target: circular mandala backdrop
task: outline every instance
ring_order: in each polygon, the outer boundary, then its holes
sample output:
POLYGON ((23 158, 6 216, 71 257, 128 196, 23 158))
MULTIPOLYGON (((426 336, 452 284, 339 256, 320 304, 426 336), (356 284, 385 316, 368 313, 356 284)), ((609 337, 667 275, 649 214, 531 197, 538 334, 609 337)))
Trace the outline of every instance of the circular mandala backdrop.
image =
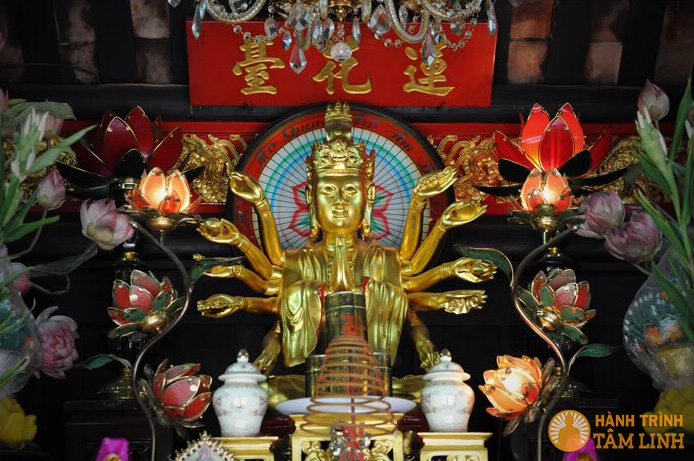
MULTIPOLYGON (((311 155, 311 148, 315 143, 324 141, 324 106, 310 109, 282 120, 270 128, 247 149, 238 166, 238 170, 256 178, 264 189, 277 223, 282 247, 287 248, 297 248, 304 245, 309 235, 309 221, 304 191, 306 184, 306 158, 311 155)), ((375 155, 374 183, 377 189, 372 218, 373 236, 386 246, 399 246, 412 190, 418 178, 425 174, 442 168, 442 163, 431 145, 407 125, 372 109, 357 106, 352 108, 353 122, 352 134, 354 142, 365 142, 367 153, 373 151, 375 155)), ((232 218, 241 231, 256 241, 260 240, 259 223, 249 204, 232 196, 232 218)), ((438 217, 447 204, 447 197, 442 194, 431 201, 424 214, 425 232, 430 221, 438 217)))

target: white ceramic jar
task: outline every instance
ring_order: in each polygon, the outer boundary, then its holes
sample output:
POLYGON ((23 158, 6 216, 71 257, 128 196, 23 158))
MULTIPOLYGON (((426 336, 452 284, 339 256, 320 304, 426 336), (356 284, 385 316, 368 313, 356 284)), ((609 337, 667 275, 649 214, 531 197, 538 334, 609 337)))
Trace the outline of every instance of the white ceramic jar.
POLYGON ((421 393, 421 405, 431 432, 467 432, 469 419, 474 403, 474 392, 471 387, 464 383, 471 376, 464 372, 463 368, 452 360, 450 352, 445 349, 440 353, 440 361, 423 377, 427 382, 421 393))
POLYGON ((213 397, 213 405, 220 424, 222 437, 246 437, 255 436, 259 434, 262 421, 267 409, 268 401, 268 395, 257 383, 267 380, 249 360, 249 356, 246 350, 242 349, 238 354, 236 363, 229 366, 223 375, 219 376, 220 380, 224 381, 224 385, 215 391, 213 397))

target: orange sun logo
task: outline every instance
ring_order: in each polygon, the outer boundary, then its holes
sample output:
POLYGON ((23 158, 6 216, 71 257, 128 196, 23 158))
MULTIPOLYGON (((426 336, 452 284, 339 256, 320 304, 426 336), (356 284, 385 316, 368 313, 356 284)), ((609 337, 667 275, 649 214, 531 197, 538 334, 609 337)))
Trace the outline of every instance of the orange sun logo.
POLYGON ((587 442, 590 437, 591 431, 589 423, 586 417, 580 412, 573 410, 563 410, 554 415, 549 424, 548 428, 549 438, 555 447, 565 452, 572 452, 581 449, 587 442))

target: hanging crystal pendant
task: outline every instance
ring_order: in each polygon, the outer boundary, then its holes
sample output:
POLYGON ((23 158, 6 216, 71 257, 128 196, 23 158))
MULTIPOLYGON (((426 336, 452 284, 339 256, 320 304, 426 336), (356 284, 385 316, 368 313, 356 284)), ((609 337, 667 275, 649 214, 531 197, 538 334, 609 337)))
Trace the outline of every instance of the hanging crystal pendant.
POLYGON ((319 18, 315 18, 312 24, 311 31, 311 37, 314 44, 318 44, 321 38, 321 21, 319 18))
POLYGON ((285 31, 282 37, 282 39, 283 47, 285 51, 289 50, 290 45, 291 47, 292 40, 291 33, 290 35, 289 31, 285 31))
POLYGON ((408 21, 409 17, 409 12, 407 8, 404 3, 401 3, 401 4, 398 11, 398 18, 399 20, 402 25, 406 25, 408 21))
POLYGON ((321 29, 322 33, 325 38, 326 41, 330 39, 333 35, 335 31, 335 27, 334 23, 331 18, 326 18, 321 21, 321 29))
POLYGON ((192 32, 195 39, 198 39, 201 33, 203 19, 206 13, 207 7, 207 0, 201 0, 197 5, 194 14, 192 26, 192 32))
POLYGON ((361 15, 362 19, 364 22, 368 21, 371 16, 372 8, 372 0, 362 0, 361 3, 361 15))
POLYGON ((380 35, 384 35, 390 30, 391 26, 391 21, 383 5, 379 5, 373 12, 369 21, 369 26, 375 34, 380 35))
POLYGON ((423 42, 421 52, 421 57, 422 61, 425 65, 430 66, 434 62, 436 55, 436 50, 433 39, 431 34, 426 34, 426 37, 423 42))
POLYGON ((488 31, 490 35, 494 35, 497 31, 498 27, 498 23, 495 11, 494 4, 491 0, 487 0, 487 16, 488 20, 487 25, 488 31))
POLYGON ((357 45, 359 45, 361 36, 360 29, 360 23, 359 18, 355 16, 353 19, 352 32, 352 36, 357 45))
POLYGON ((443 35, 438 31, 431 30, 431 36, 435 44, 437 45, 441 42, 442 38, 443 35))
POLYGON ((291 27, 296 31, 301 31, 310 26, 310 12, 306 6, 300 1, 293 5, 287 18, 287 24, 291 27))
POLYGON ((319 0, 319 10, 321 18, 326 18, 328 17, 329 9, 328 0, 319 0))
POLYGON ((175 8, 180 4, 181 0, 168 0, 168 2, 171 7, 175 8))
POLYGON ((293 49, 290 58, 290 68, 298 74, 299 74, 305 69, 307 62, 305 55, 302 49, 296 44, 293 49))
POLYGON ((245 10, 246 9, 248 5, 245 1, 246 0, 230 0, 228 1, 230 9, 233 13, 237 13, 238 14, 245 10))
POLYGON ((310 30, 306 29, 302 31, 294 31, 294 37, 296 46, 303 50, 307 49, 311 42, 311 37, 310 30))
POLYGON ((333 59, 341 63, 349 59, 352 55, 352 49, 345 41, 341 41, 336 43, 332 46, 330 54, 333 59))
POLYGON ((278 26, 276 20, 271 16, 265 20, 264 25, 264 30, 266 35, 268 39, 272 39, 277 36, 278 30, 278 26))
POLYGON ((464 32, 465 26, 465 22, 463 21, 452 21, 450 24, 450 28, 451 32, 457 36, 459 36, 464 32))

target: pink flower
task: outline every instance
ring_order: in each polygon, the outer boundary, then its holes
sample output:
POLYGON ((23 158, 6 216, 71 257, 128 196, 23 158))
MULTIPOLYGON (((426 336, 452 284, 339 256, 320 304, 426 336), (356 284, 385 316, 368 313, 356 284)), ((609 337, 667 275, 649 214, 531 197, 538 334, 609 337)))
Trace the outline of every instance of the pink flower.
POLYGON ((63 179, 58 172, 57 169, 52 169, 41 181, 38 187, 38 204, 43 208, 47 210, 52 210, 60 207, 65 202, 65 185, 63 179))
POLYGON ((661 88, 647 80, 639 96, 638 103, 638 108, 640 112, 644 113, 648 112, 652 121, 657 121, 665 117, 669 110, 669 99, 666 93, 661 88))
POLYGON ((598 238, 603 238, 603 236, 608 230, 618 228, 623 222, 625 215, 625 210, 622 202, 617 193, 613 191, 607 192, 595 192, 582 201, 585 208, 584 216, 585 220, 578 230, 577 234, 585 237, 598 238))
POLYGON ((632 263, 639 263, 650 261, 660 249, 662 244, 662 233, 658 228, 650 215, 642 211, 634 211, 626 225, 616 229, 608 230, 605 234, 605 246, 610 253, 617 258, 632 263))
POLYGON ((74 320, 66 316, 59 315, 52 317, 48 317, 59 308, 55 306, 45 309, 45 310, 37 317, 36 322, 42 347, 43 355, 43 361, 41 369, 44 373, 54 378, 63 379, 66 377, 64 372, 72 368, 74 361, 78 358, 78 354, 75 348, 75 341, 78 337, 77 330, 77 325, 74 320))
POLYGON ((12 274, 19 272, 24 272, 13 281, 13 287, 18 291, 23 294, 28 292, 31 287, 31 283, 27 273, 25 272, 27 267, 23 264, 18 262, 10 263, 11 273, 12 274))
POLYGON ((48 138, 55 136, 59 134, 63 125, 63 119, 59 118, 53 116, 48 113, 46 119, 45 129, 44 136, 48 138))
POLYGON ((92 202, 88 201, 83 202, 81 207, 80 214, 83 235, 96 242, 99 247, 106 250, 111 250, 132 237, 134 231, 129 222, 128 217, 117 212, 115 202, 103 199, 92 202))

